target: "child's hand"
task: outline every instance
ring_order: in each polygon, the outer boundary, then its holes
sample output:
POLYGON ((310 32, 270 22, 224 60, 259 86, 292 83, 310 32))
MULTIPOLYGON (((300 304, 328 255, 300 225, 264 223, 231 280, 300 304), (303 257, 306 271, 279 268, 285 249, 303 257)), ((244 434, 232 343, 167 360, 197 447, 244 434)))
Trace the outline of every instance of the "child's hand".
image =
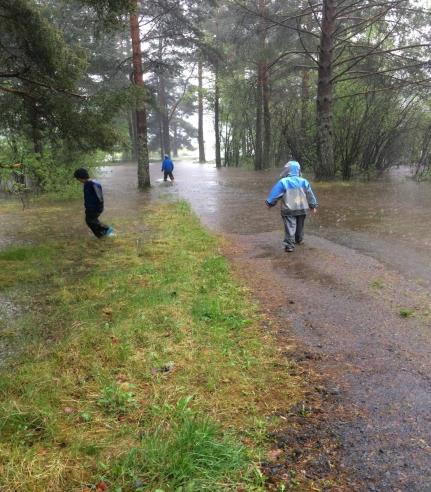
POLYGON ((313 208, 311 209, 313 214, 316 214, 317 212, 317 208, 313 208))

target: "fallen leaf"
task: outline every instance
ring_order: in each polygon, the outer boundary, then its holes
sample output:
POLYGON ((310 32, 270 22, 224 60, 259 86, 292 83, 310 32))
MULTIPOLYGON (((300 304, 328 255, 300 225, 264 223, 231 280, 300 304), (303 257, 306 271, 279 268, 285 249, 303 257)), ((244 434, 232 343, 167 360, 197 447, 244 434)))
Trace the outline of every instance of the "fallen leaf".
POLYGON ((267 456, 268 460, 272 461, 276 461, 277 460, 279 456, 283 454, 283 450, 279 449, 274 449, 269 451, 268 450, 267 456))

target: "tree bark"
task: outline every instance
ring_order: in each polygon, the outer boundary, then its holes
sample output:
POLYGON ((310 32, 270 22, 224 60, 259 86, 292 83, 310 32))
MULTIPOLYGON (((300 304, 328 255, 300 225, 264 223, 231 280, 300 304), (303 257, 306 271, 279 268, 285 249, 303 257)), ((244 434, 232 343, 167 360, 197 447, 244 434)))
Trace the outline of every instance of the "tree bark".
POLYGON ((333 145, 332 97, 332 73, 333 51, 336 11, 336 0, 324 0, 322 14, 322 27, 319 57, 318 76, 317 99, 317 149, 318 161, 316 171, 316 177, 322 179, 329 179, 335 176, 335 167, 333 145))
POLYGON ((159 144, 160 156, 163 161, 165 153, 164 150, 164 143, 163 134, 162 121, 162 117, 160 113, 158 115, 158 126, 159 140, 159 144))
POLYGON ((302 72, 301 96, 301 130, 304 137, 307 130, 308 103, 310 97, 309 92, 309 84, 310 74, 308 69, 304 69, 302 72))
POLYGON ((164 76, 162 73, 159 80, 160 98, 160 102, 162 114, 161 113, 162 123, 163 143, 164 153, 170 156, 171 150, 170 131, 170 127, 168 111, 166 97, 166 93, 164 76))
POLYGON ((131 149, 130 156, 132 161, 136 161, 138 157, 137 150, 137 143, 136 122, 136 118, 135 111, 132 111, 128 113, 128 118, 129 136, 131 144, 131 149))
POLYGON ((215 64, 215 82, 214 105, 214 117, 215 139, 215 152, 216 168, 221 168, 222 166, 221 156, 220 133, 220 99, 219 78, 219 74, 218 61, 215 64))
POLYGON ((203 113, 203 68, 201 59, 199 59, 198 66, 198 134, 199 156, 199 163, 206 163, 205 155, 204 136, 203 113))
POLYGON ((258 170, 262 169, 262 153, 263 149, 262 144, 262 103, 263 99, 262 92, 262 77, 261 68, 262 67, 258 66, 258 71, 256 93, 256 112, 255 135, 255 169, 258 170))
POLYGON ((130 16, 130 22, 132 46, 133 64, 133 76, 134 82, 137 87, 142 88, 141 99, 135 112, 136 116, 138 163, 138 188, 143 189, 150 186, 149 161, 149 157, 147 135, 147 119, 145 101, 143 100, 145 88, 143 78, 141 45, 140 36, 139 21, 137 13, 138 11, 138 0, 134 0, 134 10, 130 16))
POLYGON ((271 129, 270 106, 270 97, 269 76, 267 64, 266 59, 263 64, 262 71, 263 114, 263 154, 262 158, 263 162, 263 168, 268 168, 270 164, 271 140, 271 129))
POLYGON ((178 127, 176 121, 174 121, 173 126, 173 157, 178 157, 178 149, 179 145, 178 144, 178 127))
POLYGON ((162 62, 163 46, 163 40, 161 37, 159 40, 159 65, 160 65, 158 77, 158 84, 159 108, 161 120, 162 142, 163 154, 170 155, 171 151, 170 132, 170 126, 166 94, 166 90, 165 75, 163 66, 162 62))
POLYGON ((266 20, 265 20, 267 0, 258 0, 258 11, 260 15, 258 30, 259 52, 257 66, 256 106, 255 144, 255 169, 258 170, 268 166, 270 150, 270 126, 269 103, 269 90, 268 73, 266 55, 266 20))

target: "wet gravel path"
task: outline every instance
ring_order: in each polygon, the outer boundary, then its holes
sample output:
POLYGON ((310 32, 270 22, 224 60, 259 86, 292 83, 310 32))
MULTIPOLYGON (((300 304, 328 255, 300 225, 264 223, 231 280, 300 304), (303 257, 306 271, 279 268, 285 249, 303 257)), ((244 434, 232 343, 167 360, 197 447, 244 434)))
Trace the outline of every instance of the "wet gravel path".
POLYGON ((425 289, 407 281, 375 260, 321 238, 309 235, 305 244, 292 255, 280 251, 279 235, 270 233, 248 236, 231 236, 237 247, 233 258, 243 272, 254 272, 248 276, 251 289, 265 307, 290 327, 288 334, 318 357, 313 357, 313 369, 322 375, 331 391, 337 395, 339 408, 334 410, 333 427, 342 444, 341 463, 354 478, 354 490, 401 491, 431 491, 431 378, 430 335, 425 319, 420 319, 420 312, 425 313, 429 296, 425 289), (410 306, 418 313, 415 317, 404 319, 399 314, 400 306, 410 306))

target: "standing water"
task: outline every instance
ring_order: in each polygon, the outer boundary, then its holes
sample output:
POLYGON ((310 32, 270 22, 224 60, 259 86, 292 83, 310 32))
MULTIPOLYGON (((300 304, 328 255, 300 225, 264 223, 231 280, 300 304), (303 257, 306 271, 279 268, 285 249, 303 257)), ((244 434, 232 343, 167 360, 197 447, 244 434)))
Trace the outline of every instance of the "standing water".
MULTIPOLYGON (((321 183, 311 183, 320 203, 318 214, 308 219, 306 231, 370 255, 402 273, 431 283, 431 266, 429 251, 431 243, 431 182, 418 183, 408 177, 408 169, 402 168, 381 178, 368 181, 321 183)), ((253 234, 279 230, 281 235, 282 226, 278 211, 266 208, 264 202, 269 191, 278 178, 279 170, 253 171, 231 168, 217 170, 213 166, 179 162, 176 167, 177 181, 172 189, 181 197, 190 201, 194 209, 206 224, 221 232, 241 234, 253 234)))

